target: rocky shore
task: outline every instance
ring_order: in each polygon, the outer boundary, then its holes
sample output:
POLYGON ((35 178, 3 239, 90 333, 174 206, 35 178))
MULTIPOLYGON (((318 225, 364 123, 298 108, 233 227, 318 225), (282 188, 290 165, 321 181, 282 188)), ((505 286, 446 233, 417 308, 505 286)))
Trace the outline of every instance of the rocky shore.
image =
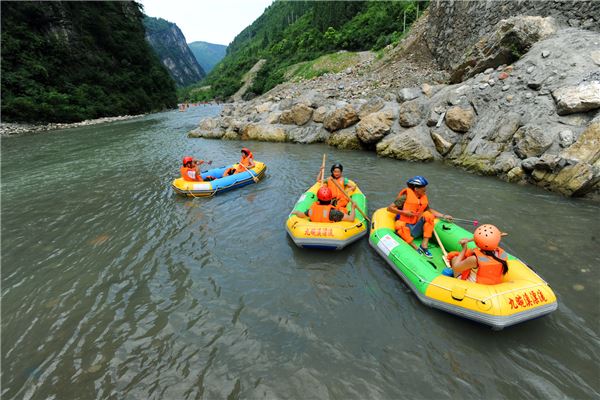
POLYGON ((5 137, 28 133, 52 131, 53 130, 70 128, 93 125, 102 123, 127 120, 143 116, 144 114, 139 115, 130 115, 111 117, 107 117, 89 120, 73 123, 59 123, 37 124, 32 124, 10 123, 0 122, 0 137, 5 137))
POLYGON ((427 16, 414 28, 414 32, 381 60, 369 59, 342 73, 325 75, 310 81, 283 84, 258 98, 225 106, 219 117, 204 119, 189 137, 295 142, 302 143, 325 142, 338 148, 374 151, 380 156, 412 161, 440 160, 479 174, 494 175, 511 182, 535 184, 568 196, 597 196, 600 192, 600 32, 567 26, 552 17, 518 15, 500 20, 488 34, 478 38, 450 68, 440 69, 426 46, 427 16))

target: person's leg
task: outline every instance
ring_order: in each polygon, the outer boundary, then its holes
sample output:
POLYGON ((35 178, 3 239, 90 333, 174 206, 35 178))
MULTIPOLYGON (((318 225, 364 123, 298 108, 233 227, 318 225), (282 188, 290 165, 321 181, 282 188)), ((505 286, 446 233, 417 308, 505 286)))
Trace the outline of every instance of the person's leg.
POLYGON ((421 221, 423 221, 423 240, 420 246, 425 249, 428 247, 428 243, 433 234, 434 222, 435 217, 431 212, 425 211, 422 215, 421 221))
POLYGON ((410 225, 407 225, 406 222, 400 221, 402 220, 398 220, 396 221, 395 222, 395 227, 396 231, 401 238, 408 244, 416 250, 417 246, 413 243, 415 239, 411 235, 411 230, 410 225))

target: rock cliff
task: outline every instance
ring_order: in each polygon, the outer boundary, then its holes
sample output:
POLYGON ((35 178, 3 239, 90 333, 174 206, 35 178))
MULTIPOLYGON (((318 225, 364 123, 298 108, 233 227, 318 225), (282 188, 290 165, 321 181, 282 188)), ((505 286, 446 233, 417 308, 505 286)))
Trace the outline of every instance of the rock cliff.
POLYGON ((144 17, 144 25, 146 29, 146 39, 158 56, 178 86, 186 86, 200 81, 206 74, 196 59, 186 42, 185 37, 177 25, 164 20, 150 17, 144 17))
MULTIPOLYGON (((511 182, 532 183, 569 196, 600 195, 600 32, 595 28, 585 29, 600 13, 580 14, 576 23, 565 8, 564 2, 556 2, 543 15, 532 15, 539 7, 536 2, 518 2, 522 8, 507 2, 433 2, 429 13, 414 28, 412 34, 380 60, 370 59, 342 73, 325 75, 309 81, 280 85, 259 98, 226 106, 218 118, 204 120, 189 136, 230 139, 301 142, 324 142, 340 148, 376 151, 381 156, 413 161, 439 160, 481 174, 494 175, 511 182), (453 32, 439 33, 439 19, 458 18, 472 20, 488 15, 493 24, 479 31, 474 27, 462 41, 462 51, 449 46, 453 32), (443 51, 448 51, 448 62, 438 63, 443 51), (494 3, 503 8, 498 17, 491 8, 494 3), (523 4, 531 6, 525 14, 523 4)), ((598 4, 587 2, 593 10, 598 4)))

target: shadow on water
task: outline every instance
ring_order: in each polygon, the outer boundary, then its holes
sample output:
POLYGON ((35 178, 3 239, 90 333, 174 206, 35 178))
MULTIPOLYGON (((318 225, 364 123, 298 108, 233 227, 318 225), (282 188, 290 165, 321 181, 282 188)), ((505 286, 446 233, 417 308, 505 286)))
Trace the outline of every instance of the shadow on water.
POLYGON ((512 185, 493 178, 476 176, 438 163, 419 164, 379 158, 373 153, 338 150, 324 145, 226 141, 186 138, 202 117, 217 114, 218 106, 193 107, 185 113, 166 112, 128 121, 2 139, 2 277, 2 398, 258 398, 523 398, 594 398, 599 396, 599 294, 597 204, 586 200, 566 199, 537 188, 512 185), (455 216, 498 225, 509 233, 504 246, 534 266, 558 294, 560 308, 551 315, 497 332, 477 324, 425 306, 370 247, 366 237, 338 252, 298 249, 285 232, 285 221, 296 200, 315 180, 324 152, 329 164, 342 162, 346 175, 357 182, 368 199, 368 213, 388 205, 411 175, 425 175, 431 183, 428 192, 432 207, 455 216), (249 147, 268 167, 266 180, 211 198, 182 198, 170 188, 184 154, 213 161, 213 166, 237 162, 241 146, 249 147), (23 165, 36 165, 36 174, 23 174, 23 165))

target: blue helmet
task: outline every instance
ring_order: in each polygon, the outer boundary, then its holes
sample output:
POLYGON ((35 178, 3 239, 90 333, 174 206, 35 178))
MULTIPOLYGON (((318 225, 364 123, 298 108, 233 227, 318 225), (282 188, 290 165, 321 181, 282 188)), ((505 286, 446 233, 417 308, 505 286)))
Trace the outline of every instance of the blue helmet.
POLYGON ((407 181, 407 184, 411 185, 420 186, 424 186, 428 185, 428 182, 425 177, 421 176, 414 176, 407 181))

